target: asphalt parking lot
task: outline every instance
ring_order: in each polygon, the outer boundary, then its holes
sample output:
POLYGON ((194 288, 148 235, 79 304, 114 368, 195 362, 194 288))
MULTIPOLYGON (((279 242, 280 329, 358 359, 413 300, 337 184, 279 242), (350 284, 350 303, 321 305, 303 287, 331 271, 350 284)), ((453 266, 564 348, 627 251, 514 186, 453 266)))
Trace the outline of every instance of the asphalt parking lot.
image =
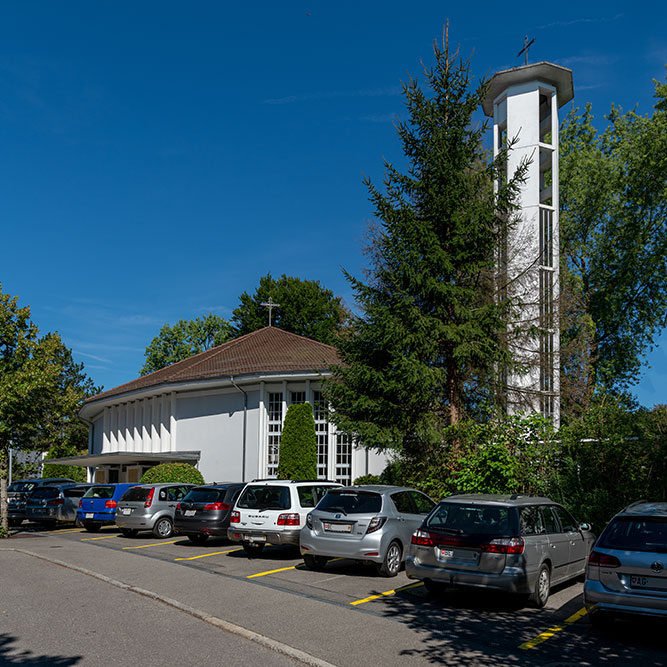
POLYGON ((608 632, 592 631, 583 611, 580 582, 554 590, 545 610, 524 607, 521 601, 505 596, 452 591, 434 599, 420 583, 409 580, 402 571, 396 579, 379 578, 374 569, 345 559, 331 561, 321 573, 305 569, 297 549, 269 545, 259 556, 249 557, 239 546, 220 538, 210 540, 202 547, 180 536, 158 541, 149 532, 128 539, 111 527, 92 534, 71 526, 48 532, 27 524, 15 537, 0 544, 0 548, 11 548, 60 562, 165 596, 286 644, 335 665, 415 664, 486 665, 619 665, 641 660, 645 666, 667 664, 663 639, 667 625, 657 621, 617 621, 608 632))

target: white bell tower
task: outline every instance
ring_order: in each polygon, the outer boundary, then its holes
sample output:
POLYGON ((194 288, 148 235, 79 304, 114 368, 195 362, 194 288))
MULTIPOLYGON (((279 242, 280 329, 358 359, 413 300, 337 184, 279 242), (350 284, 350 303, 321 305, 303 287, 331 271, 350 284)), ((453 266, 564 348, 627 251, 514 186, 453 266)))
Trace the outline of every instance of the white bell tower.
POLYGON ((504 378, 508 414, 538 412, 553 419, 556 428, 560 422, 559 275, 559 151, 558 144, 559 130, 558 109, 573 98, 572 71, 548 62, 541 62, 496 73, 489 82, 489 89, 483 104, 484 113, 493 118, 493 134, 494 156, 509 142, 510 148, 505 177, 511 177, 523 161, 530 161, 519 199, 518 220, 510 229, 506 245, 499 254, 501 289, 519 305, 514 322, 507 322, 513 358, 523 367, 504 378))

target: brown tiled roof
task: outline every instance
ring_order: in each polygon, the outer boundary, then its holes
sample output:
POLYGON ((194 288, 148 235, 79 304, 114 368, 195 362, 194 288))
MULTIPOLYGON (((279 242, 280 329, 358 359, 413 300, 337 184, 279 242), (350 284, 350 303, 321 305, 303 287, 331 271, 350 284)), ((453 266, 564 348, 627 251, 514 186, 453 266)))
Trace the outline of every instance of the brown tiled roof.
POLYGON ((96 401, 158 385, 237 376, 286 372, 290 373, 326 371, 331 365, 340 363, 336 348, 274 327, 265 327, 198 354, 127 383, 111 389, 90 398, 86 402, 96 401))

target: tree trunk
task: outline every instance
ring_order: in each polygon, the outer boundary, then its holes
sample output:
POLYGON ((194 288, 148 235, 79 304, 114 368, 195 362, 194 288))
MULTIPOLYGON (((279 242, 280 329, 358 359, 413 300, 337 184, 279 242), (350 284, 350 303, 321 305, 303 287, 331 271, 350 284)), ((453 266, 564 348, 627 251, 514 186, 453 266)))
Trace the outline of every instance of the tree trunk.
POLYGON ((9 528, 8 515, 7 479, 3 476, 0 480, 0 513, 2 517, 2 528, 6 534, 9 528))

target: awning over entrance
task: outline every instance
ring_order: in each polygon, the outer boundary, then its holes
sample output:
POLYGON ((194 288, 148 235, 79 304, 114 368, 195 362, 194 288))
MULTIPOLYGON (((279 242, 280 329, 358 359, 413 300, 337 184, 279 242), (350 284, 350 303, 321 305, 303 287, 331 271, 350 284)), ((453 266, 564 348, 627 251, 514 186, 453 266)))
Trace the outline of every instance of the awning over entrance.
POLYGON ((181 451, 154 453, 126 452, 112 452, 100 454, 67 457, 44 460, 44 463, 52 464, 75 465, 94 467, 105 465, 154 465, 165 462, 182 462, 196 464, 200 457, 200 451, 181 451))

